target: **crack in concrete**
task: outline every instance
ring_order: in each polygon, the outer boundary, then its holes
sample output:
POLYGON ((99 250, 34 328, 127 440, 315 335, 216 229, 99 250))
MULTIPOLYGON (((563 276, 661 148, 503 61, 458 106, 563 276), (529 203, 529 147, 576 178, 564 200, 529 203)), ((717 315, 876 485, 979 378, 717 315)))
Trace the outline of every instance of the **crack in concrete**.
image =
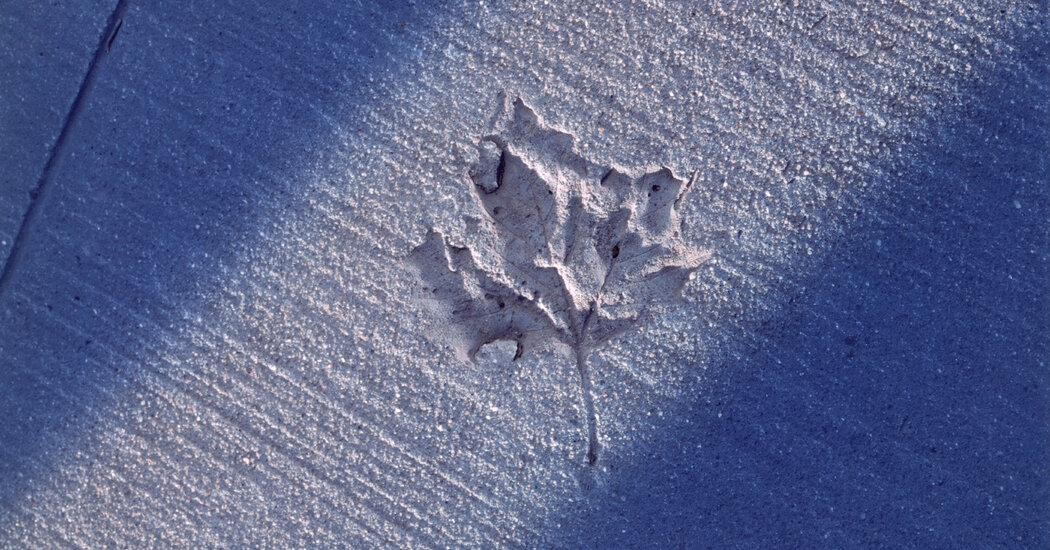
POLYGON ((60 133, 53 146, 36 185, 29 191, 30 201, 14 238, 9 254, 0 271, 0 299, 6 294, 11 284, 13 274, 24 257, 27 242, 37 223, 40 207, 50 192, 58 166, 76 123, 83 109, 87 96, 97 79, 101 64, 108 55, 123 23, 124 16, 130 4, 130 0, 118 0, 101 37, 97 48, 75 98, 64 120, 60 133))

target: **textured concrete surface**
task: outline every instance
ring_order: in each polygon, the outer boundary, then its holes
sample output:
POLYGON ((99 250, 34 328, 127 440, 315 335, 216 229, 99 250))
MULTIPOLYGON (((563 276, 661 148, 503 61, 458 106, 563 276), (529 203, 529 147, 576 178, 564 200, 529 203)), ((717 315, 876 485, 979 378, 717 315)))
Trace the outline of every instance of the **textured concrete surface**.
POLYGON ((69 114, 93 59, 112 7, 103 1, 50 3, 6 2, 0 5, 0 135, 0 261, 6 261, 26 211, 44 173, 53 149, 69 119, 69 114))
POLYGON ((396 8, 131 2, 66 145, 0 301, 0 546, 30 546, 660 547, 1047 547, 1047 522, 1048 93, 1046 3, 864 2, 575 4, 409 3, 396 8), (574 137, 579 154, 604 165, 669 168, 699 176, 681 211, 684 240, 714 253, 674 302, 594 353, 589 361, 602 455, 594 466, 587 465, 587 420, 571 351, 552 343, 514 358, 514 344, 487 345, 474 362, 462 361, 444 333, 450 319, 418 299, 422 285, 403 260, 435 228, 458 247, 470 243, 474 202, 469 170, 503 93, 526 100, 544 120, 574 137))

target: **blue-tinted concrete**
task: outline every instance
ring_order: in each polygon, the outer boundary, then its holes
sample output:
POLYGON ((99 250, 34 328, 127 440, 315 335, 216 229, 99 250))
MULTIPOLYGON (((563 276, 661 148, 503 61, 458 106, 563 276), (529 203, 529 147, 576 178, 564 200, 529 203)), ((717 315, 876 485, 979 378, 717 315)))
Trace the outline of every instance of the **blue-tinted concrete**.
POLYGON ((780 293, 770 315, 750 322, 736 358, 726 357, 714 378, 697 389, 697 399, 684 399, 631 460, 612 465, 614 481, 589 504, 565 508, 561 520, 576 527, 564 541, 594 547, 687 548, 1046 548, 1050 541, 1049 413, 1050 409, 1050 276, 1048 156, 1050 90, 1045 29, 1039 28, 1016 44, 1017 57, 1000 59, 1005 70, 986 75, 958 91, 965 107, 934 114, 928 135, 882 163, 884 174, 868 176, 891 193, 859 212, 847 235, 780 293))
POLYGON ((67 123, 72 105, 83 83, 116 1, 97 0, 47 4, 35 2, 6 2, 0 5, 0 267, 6 261, 31 200, 30 195, 37 187, 60 134, 67 123))

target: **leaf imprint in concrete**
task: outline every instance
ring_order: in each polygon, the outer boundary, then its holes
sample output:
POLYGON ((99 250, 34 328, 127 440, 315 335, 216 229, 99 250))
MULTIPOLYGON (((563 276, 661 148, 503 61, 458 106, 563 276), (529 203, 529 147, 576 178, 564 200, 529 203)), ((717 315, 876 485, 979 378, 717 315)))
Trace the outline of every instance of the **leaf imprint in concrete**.
POLYGON ((666 168, 650 171, 601 167, 576 153, 573 136, 545 125, 520 98, 496 117, 494 132, 479 142, 479 159, 470 172, 479 216, 466 220, 478 243, 471 248, 455 246, 433 229, 408 258, 419 269, 428 295, 449 305, 454 324, 464 330, 464 352, 473 359, 483 345, 506 339, 517 343, 516 359, 533 347, 552 339, 573 349, 588 428, 587 463, 597 464, 600 445, 587 358, 594 349, 638 324, 655 304, 681 301, 681 289, 692 272, 710 256, 710 251, 695 249, 683 240, 678 209, 696 177, 684 182, 666 168))

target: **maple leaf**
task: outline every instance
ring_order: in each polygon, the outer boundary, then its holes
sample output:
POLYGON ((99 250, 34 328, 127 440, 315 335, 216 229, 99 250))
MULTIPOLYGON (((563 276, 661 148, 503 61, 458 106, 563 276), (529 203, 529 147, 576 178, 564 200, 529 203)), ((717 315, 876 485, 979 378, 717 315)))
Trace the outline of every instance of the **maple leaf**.
POLYGON ((573 348, 588 422, 587 464, 596 465, 600 448, 587 357, 606 341, 636 325, 655 304, 677 301, 689 276, 711 253, 695 249, 682 240, 679 207, 696 177, 682 181, 666 168, 648 172, 601 167, 576 153, 572 135, 548 127, 519 98, 494 121, 495 133, 480 139, 478 162, 469 170, 480 216, 467 220, 479 243, 474 249, 452 245, 434 229, 408 257, 419 269, 431 297, 450 305, 453 323, 465 329, 466 353, 472 359, 483 345, 499 340, 516 341, 515 360, 530 348, 553 338, 573 348))

